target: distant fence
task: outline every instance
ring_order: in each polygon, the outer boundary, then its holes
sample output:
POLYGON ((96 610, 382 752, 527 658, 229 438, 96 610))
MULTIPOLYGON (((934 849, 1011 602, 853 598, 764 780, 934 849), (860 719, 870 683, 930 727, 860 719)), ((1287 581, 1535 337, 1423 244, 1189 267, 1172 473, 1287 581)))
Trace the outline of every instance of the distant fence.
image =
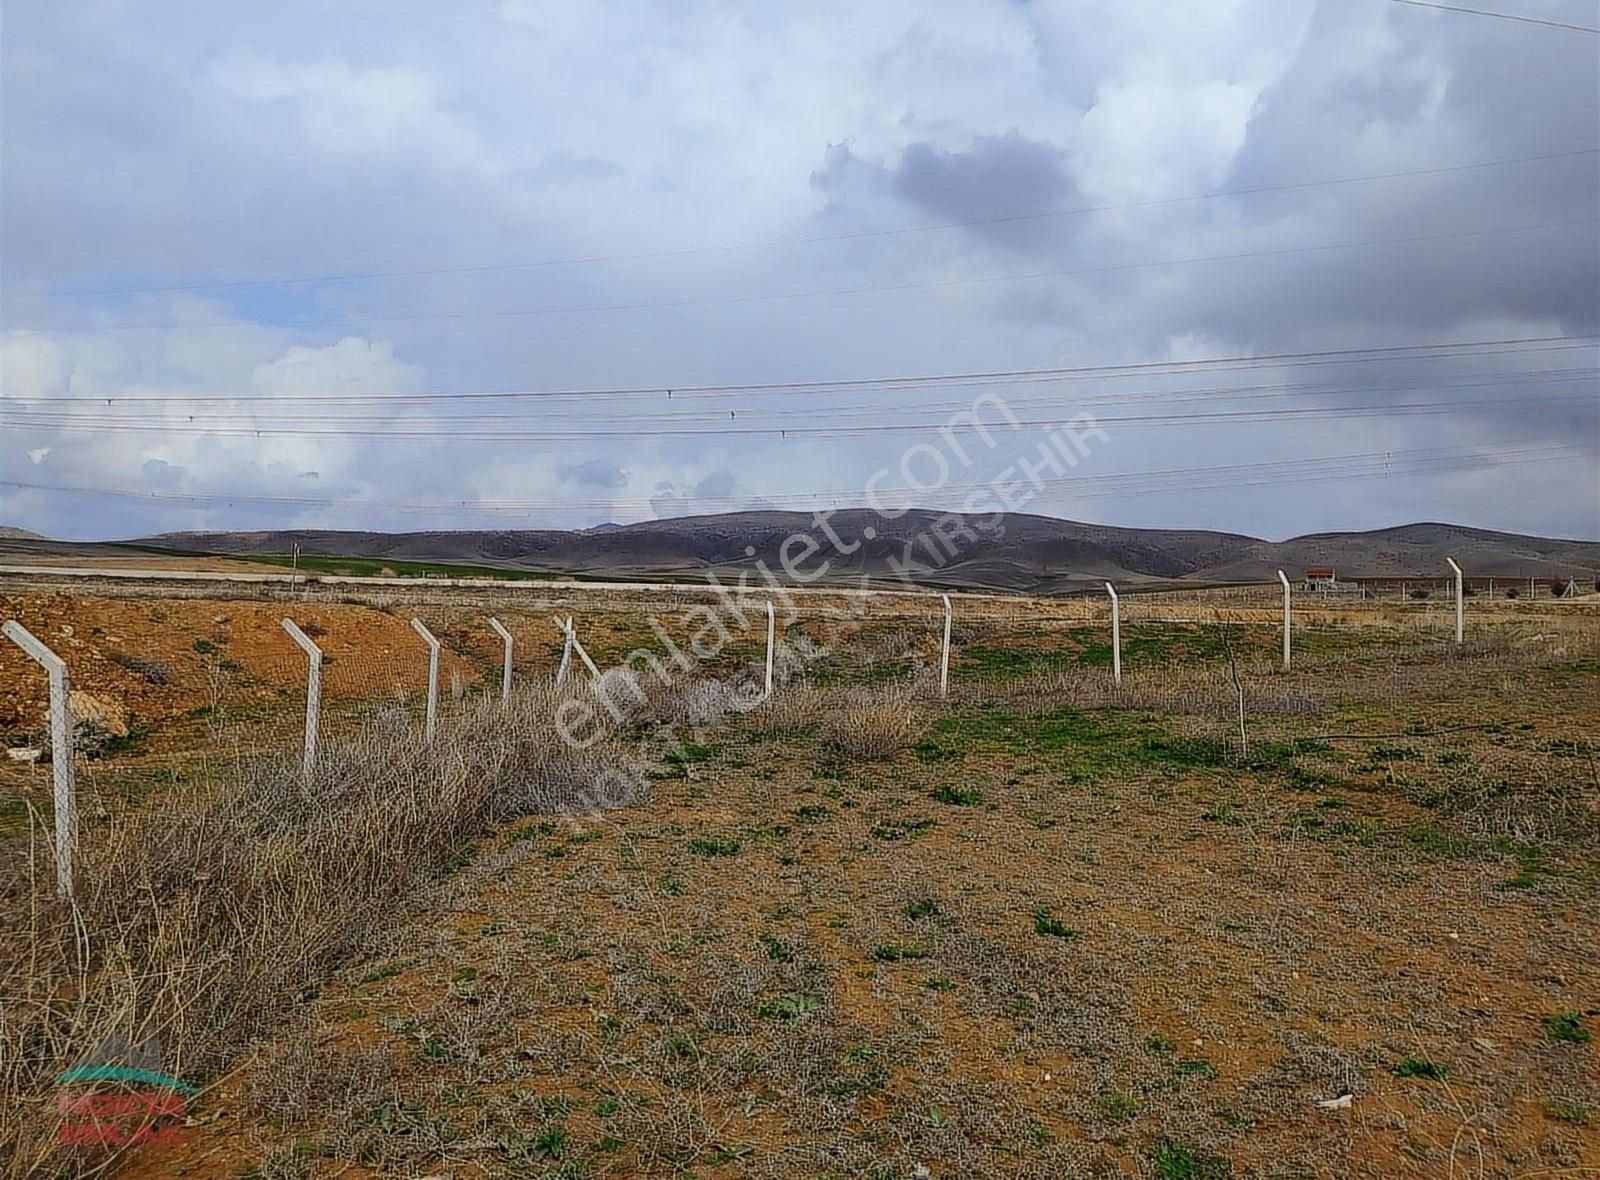
MULTIPOLYGON (((408 588, 385 587, 381 600, 341 587, 337 598, 299 587, 295 596, 222 598, 201 596, 43 596, 5 624, 0 672, 0 725, 11 765, 51 764, 57 888, 70 894, 78 815, 76 771, 106 778, 107 793, 129 796, 225 768, 239 759, 296 752, 309 781, 323 746, 381 715, 432 736, 441 721, 478 699, 507 696, 519 681, 593 679, 664 643, 680 658, 690 646, 691 594, 624 598, 565 589, 565 609, 532 608, 503 593, 489 608, 460 594, 421 586, 402 610, 396 601, 408 588)), ((1066 631, 1062 668, 1103 664, 1116 682, 1205 645, 1151 630, 1196 625, 1199 606, 1209 627, 1244 629, 1253 642, 1240 653, 1256 670, 1338 660, 1337 635, 1347 604, 1335 596, 1304 592, 1285 573, 1278 584, 1120 595, 1109 582, 1097 597, 1036 600, 940 595, 794 600, 779 627, 775 596, 750 595, 744 632, 696 669, 699 674, 745 676, 762 699, 780 690, 774 674, 794 643, 833 653, 823 671, 848 677, 851 639, 874 625, 906 632, 897 654, 870 670, 925 667, 940 696, 949 695, 952 670, 964 678, 1020 667, 1040 653, 1008 645, 1008 637, 1066 631)), ((1403 599, 1395 627, 1422 637, 1440 631, 1464 642, 1468 578, 1447 582, 1448 596, 1423 603, 1403 599)))

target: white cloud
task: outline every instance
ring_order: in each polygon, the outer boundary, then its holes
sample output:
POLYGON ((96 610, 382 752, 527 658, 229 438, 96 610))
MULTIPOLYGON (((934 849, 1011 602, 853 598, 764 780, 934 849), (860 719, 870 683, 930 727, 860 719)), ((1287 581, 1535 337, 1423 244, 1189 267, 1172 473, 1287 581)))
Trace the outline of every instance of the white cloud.
MULTIPOLYGON (((647 386, 993 369, 1469 337, 1595 330, 1599 266, 1593 233, 1493 236, 1435 246, 1277 254, 1319 244, 1591 217, 1600 194, 1591 159, 958 229, 751 248, 740 244, 809 238, 1556 151, 1600 142, 1592 45, 1378 4, 1225 0, 1189 7, 1156 0, 905 0, 784 6, 507 0, 496 10, 422 4, 397 21, 383 6, 282 3, 191 11, 181 22, 131 6, 25 6, 7 13, 0 244, 6 263, 3 395, 97 398, 142 392, 293 394, 647 386), (370 271, 398 277, 30 302, 16 295, 370 271), (1256 252, 1261 256, 1211 264, 1115 269, 1153 260, 1256 252), (882 293, 764 300, 773 293, 898 287, 882 293), (1060 271, 1056 278, 976 284, 978 276, 1060 271), (592 306, 630 309, 588 314, 507 314, 592 306), (610 259, 581 265, 515 266, 570 257, 610 259)), ((572 498, 558 471, 594 457, 628 478, 582 495, 614 505, 727 472, 739 495, 855 487, 904 439, 655 438, 620 424, 610 439, 521 444, 393 437, 456 412, 377 404, 368 424, 376 434, 277 439, 131 432, 120 438, 3 426, 0 461, 21 466, 46 447, 53 477, 136 487, 151 471, 186 487, 284 492, 316 487, 369 499, 572 498)), ((1336 496, 1318 488, 1202 497, 1178 505, 1222 526, 1270 529, 1332 510, 1426 516, 1472 509, 1419 485, 1336 496)), ((1331 431, 1186 431, 1106 453, 1106 469, 1218 463, 1343 441, 1331 431)), ((117 530, 121 509, 33 500, 81 530, 117 530)), ((1096 501, 1083 508, 1128 522, 1163 523, 1174 502, 1096 501)), ((506 433, 555 427, 555 407, 522 401, 501 407, 506 433)), ((1375 422, 1358 444, 1426 445, 1418 425, 1375 422)), ((517 523, 589 523, 615 512, 585 507, 517 523)), ((1571 419, 1528 413, 1529 431, 1567 438, 1571 419)), ((1463 416, 1463 438, 1490 435, 1503 424, 1463 416)), ((1548 496, 1534 519, 1572 518, 1548 496)), ((836 398, 802 405, 820 423, 836 398)))

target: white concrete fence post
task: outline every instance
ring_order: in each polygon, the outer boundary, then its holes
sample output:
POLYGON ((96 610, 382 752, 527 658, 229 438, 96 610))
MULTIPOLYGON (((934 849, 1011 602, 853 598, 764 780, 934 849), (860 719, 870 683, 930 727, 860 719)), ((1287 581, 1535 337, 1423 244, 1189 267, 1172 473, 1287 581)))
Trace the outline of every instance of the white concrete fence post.
POLYGON ((948 594, 941 594, 944 611, 944 619, 942 639, 940 677, 940 692, 941 698, 947 697, 953 614, 951 601, 948 594))
POLYGON ((1455 641, 1458 645, 1463 642, 1464 634, 1464 608, 1463 604, 1464 588, 1463 572, 1461 568, 1453 558, 1447 556, 1446 561, 1454 573, 1455 603, 1455 641))
POLYGON ((47 671, 49 683, 49 716, 51 736, 57 891, 70 900, 74 891, 73 864, 77 832, 77 815, 73 761, 74 745, 74 727, 70 705, 70 681, 66 663, 17 621, 6 621, 0 631, 47 671))
POLYGON ((569 615, 565 620, 555 619, 556 624, 564 633, 566 641, 563 657, 557 676, 557 684, 562 683, 569 668, 571 655, 575 652, 590 673, 592 678, 598 680, 602 674, 577 638, 573 618, 569 615))
POLYGON ((429 659, 425 719, 425 742, 432 744, 435 733, 437 701, 440 642, 420 620, 413 617, 410 625, 429 647, 429 659))
POLYGON ((1119 598, 1112 584, 1108 581, 1104 584, 1111 602, 1112 645, 1114 681, 1117 685, 1121 685, 1122 675, 1120 644, 1120 613, 1119 598))
POLYGON ((504 704, 509 698, 512 680, 512 667, 514 642, 511 634, 497 618, 491 617, 488 621, 490 626, 502 640, 504 649, 501 684, 501 699, 504 704))
POLYGON ((1282 637, 1282 669, 1287 672, 1291 667, 1292 636, 1291 585, 1284 571, 1280 569, 1276 572, 1282 587, 1283 600, 1282 637))
POLYGON ((562 656, 556 673, 555 682, 558 687, 563 683, 569 670, 571 661, 573 639, 570 618, 564 620, 557 618, 554 622, 563 635, 563 647, 562 656))
POLYGON ((281 620, 283 628, 308 657, 308 673, 303 756, 303 777, 309 781, 313 775, 318 735, 323 652, 292 620, 285 618, 281 620))
POLYGON ((773 604, 769 601, 766 605, 767 623, 767 641, 764 684, 764 700, 771 697, 773 690, 774 658, 775 650, 775 612, 773 604))

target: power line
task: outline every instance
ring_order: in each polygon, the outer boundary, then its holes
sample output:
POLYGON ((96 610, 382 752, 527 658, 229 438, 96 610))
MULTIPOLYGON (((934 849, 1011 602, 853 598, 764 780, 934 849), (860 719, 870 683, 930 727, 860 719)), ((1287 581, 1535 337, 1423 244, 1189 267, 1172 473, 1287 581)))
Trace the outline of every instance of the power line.
MULTIPOLYGON (((14 412, 8 415, 8 429, 113 434, 202 435, 229 438, 341 438, 431 442, 448 441, 505 444, 644 437, 659 438, 750 437, 837 439, 925 431, 930 423, 912 422, 811 427, 757 426, 719 426, 672 430, 632 428, 626 421, 603 427, 557 431, 514 431, 488 428, 460 429, 446 418, 425 429, 398 429, 391 427, 308 428, 300 425, 210 426, 181 423, 117 423, 109 421, 76 422, 50 416, 14 412)), ((1575 394, 1401 403, 1385 406, 1299 407, 1209 411, 1199 413, 1096 417, 1097 425, 1128 428, 1210 423, 1449 415, 1464 409, 1503 407, 1542 408, 1595 405, 1593 392, 1575 394)), ((1017 429, 1052 429, 1067 424, 1060 418, 1037 420, 1007 419, 1017 429)))
MULTIPOLYGON (((249 326, 270 329, 397 323, 478 321, 576 314, 594 314, 783 302, 805 299, 890 294, 1133 271, 1350 250, 1400 246, 1597 226, 1600 219, 1591 219, 1520 226, 1498 226, 1468 231, 1330 243, 1004 275, 974 276, 909 283, 605 304, 400 314, 347 314, 336 318, 260 321, 249 326)), ((233 320, 202 323, 92 325, 80 328, 25 328, 35 335, 55 336, 115 332, 186 332, 237 329, 243 325, 233 320)))
MULTIPOLYGON (((1486 452, 1480 447, 1432 448, 1368 452, 1199 467, 1168 468, 1141 472, 1041 479, 1037 487, 1072 491, 1079 498, 1164 493, 1287 482, 1308 482, 1389 474, 1398 475, 1483 468, 1590 457, 1589 448, 1576 444, 1525 444, 1486 452)), ((187 492, 58 485, 0 479, 0 485, 21 490, 138 500, 155 503, 228 506, 246 504, 292 508, 320 508, 352 512, 372 510, 425 513, 521 513, 544 510, 591 508, 610 509, 629 505, 647 507, 672 496, 572 499, 400 501, 340 500, 330 497, 187 492)), ((862 498, 861 488, 822 491, 692 497, 694 504, 734 506, 771 501, 836 502, 842 498, 862 498)), ((915 497, 938 499, 966 495, 993 485, 968 482, 920 492, 909 489, 883 489, 884 499, 915 497)))
POLYGON ((0 293, 0 299, 37 301, 303 285, 491 273, 622 262, 671 259, 706 254, 802 245, 822 244, 960 229, 980 228, 1110 212, 1123 212, 1218 199, 1450 174, 1596 155, 1600 149, 1592 147, 1502 159, 1323 179, 1212 190, 1189 195, 939 223, 667 250, 473 265, 389 270, 349 271, 302 276, 204 281, 164 285, 129 286, 78 291, 0 293))
MULTIPOLYGON (((1079 394, 1072 396, 1073 409, 1109 404, 1254 401, 1314 397, 1365 397, 1421 391, 1594 382, 1600 375, 1600 366, 1504 372, 1485 378, 1475 373, 1470 380, 1419 379, 1399 384, 1344 386, 1294 382, 1079 394)), ((273 406, 235 412, 114 406, 100 411, 98 401, 77 398, 70 408, 36 410, 19 398, 12 413, 34 424, 48 422, 101 424, 209 426, 243 422, 252 429, 264 423, 321 424, 373 424, 375 405, 366 413, 306 414, 295 408, 292 419, 273 414, 273 406)), ((734 410, 720 407, 671 412, 631 412, 625 417, 610 417, 589 409, 568 413, 528 408, 451 414, 437 421, 455 430, 477 424, 525 421, 535 412, 539 421, 578 421, 604 423, 621 428, 650 423, 756 421, 816 416, 815 406, 747 406, 734 410)), ((829 418, 887 414, 910 415, 942 415, 971 410, 970 402, 938 401, 911 404, 863 403, 827 406, 829 418)), ((1062 406, 1060 394, 1006 398, 1003 402, 1009 410, 1062 406)))
POLYGON ((1593 35, 1600 35, 1600 28, 1572 23, 1493 10, 1482 9, 1437 2, 1433 0, 1387 0, 1391 3, 1419 8, 1484 17, 1525 24, 1559 29, 1593 35))
POLYGON ((247 403, 411 406, 438 402, 577 399, 590 400, 667 399, 873 391, 881 393, 997 384, 1120 379, 1250 370, 1266 367, 1299 368, 1350 364, 1483 358, 1600 347, 1600 336, 1554 335, 1409 344, 1062 367, 778 382, 486 391, 433 391, 417 393, 191 394, 128 394, 52 396, 25 399, 30 404, 166 404, 195 405, 216 402, 247 403))

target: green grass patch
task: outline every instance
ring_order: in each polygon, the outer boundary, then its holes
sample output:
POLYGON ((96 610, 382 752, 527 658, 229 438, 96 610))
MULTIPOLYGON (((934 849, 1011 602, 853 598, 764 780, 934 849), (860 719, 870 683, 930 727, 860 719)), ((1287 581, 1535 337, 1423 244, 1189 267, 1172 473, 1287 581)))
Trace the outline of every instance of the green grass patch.
POLYGON ((1590 1107, 1582 1104, 1559 1099, 1549 1099, 1544 1104, 1545 1112, 1550 1118, 1576 1126, 1587 1127, 1593 1123, 1593 1113, 1590 1107))
POLYGON ((1169 1055, 1176 1052, 1177 1046, 1175 1041, 1158 1032, 1153 1032, 1144 1039, 1143 1046, 1146 1052, 1155 1055, 1169 1055))
POLYGON ((363 976, 360 982, 365 985, 379 982, 399 975, 405 968, 405 963, 395 961, 376 967, 363 976))
POLYGON ((1094 1100, 1095 1109, 1104 1118, 1111 1121, 1125 1121, 1133 1118, 1139 1112, 1139 1102, 1133 1095, 1120 1091, 1106 1090, 1098 1093, 1094 1100))
POLYGON ((1153 1170, 1158 1180, 1226 1180, 1232 1173, 1228 1161, 1220 1156, 1211 1155, 1167 1139, 1158 1145, 1152 1159, 1153 1170))
POLYGON ((693 838, 689 844, 690 850, 695 854, 708 857, 730 857, 738 855, 742 846, 739 840, 729 837, 702 836, 693 838))
POLYGON ((973 645, 959 648, 951 669, 958 679, 1004 679, 1019 678, 1038 673, 1060 672, 1080 664, 1078 653, 1068 650, 1043 650, 1036 648, 973 645))
POLYGON ((1398 1077, 1417 1078, 1435 1081, 1447 1081, 1450 1075, 1449 1066, 1428 1058, 1414 1055, 1406 1055, 1391 1069, 1398 1077))
POLYGON ((1234 761, 1229 743, 1213 738, 1173 735, 1154 717, 1107 709, 1088 710, 1061 709, 1032 714, 984 711, 944 717, 938 720, 926 738, 913 748, 917 759, 928 764, 957 761, 969 755, 1013 757, 1043 764, 1043 768, 1082 782, 1143 769, 1182 770, 1231 766, 1234 761))
POLYGON ((1036 909, 1033 915, 1033 928, 1035 933, 1042 936, 1058 938, 1068 941, 1076 941, 1081 938, 1081 932, 1068 926, 1052 915, 1047 908, 1036 909))
POLYGON ((663 762, 668 769, 667 777, 686 777, 688 770, 691 766, 708 762, 714 758, 716 752, 714 747, 691 742, 685 742, 668 751, 663 757, 663 762))
POLYGON ((975 788, 965 788, 943 782, 933 789, 931 796, 935 801, 956 806, 976 806, 983 802, 982 792, 975 788))
POLYGON ((761 1018, 789 1021, 802 1019, 824 1006, 823 997, 814 993, 797 993, 778 997, 762 1005, 757 1013, 761 1018))
MULTIPOLYGON (((555 575, 465 563, 350 557, 301 553, 298 559, 298 569, 302 574, 353 577, 391 576, 409 578, 486 578, 502 580, 535 580, 551 578, 555 575)), ((293 568, 296 562, 291 554, 234 554, 229 556, 239 560, 285 568, 293 568)))
POLYGON ((783 940, 772 936, 764 935, 758 939, 770 960, 779 962, 792 963, 796 957, 793 947, 783 940))
POLYGON ((1575 1044, 1589 1044, 1594 1036, 1583 1023, 1579 1012, 1567 1012, 1550 1016, 1545 1022, 1545 1032, 1550 1039, 1559 1042, 1575 1044))

